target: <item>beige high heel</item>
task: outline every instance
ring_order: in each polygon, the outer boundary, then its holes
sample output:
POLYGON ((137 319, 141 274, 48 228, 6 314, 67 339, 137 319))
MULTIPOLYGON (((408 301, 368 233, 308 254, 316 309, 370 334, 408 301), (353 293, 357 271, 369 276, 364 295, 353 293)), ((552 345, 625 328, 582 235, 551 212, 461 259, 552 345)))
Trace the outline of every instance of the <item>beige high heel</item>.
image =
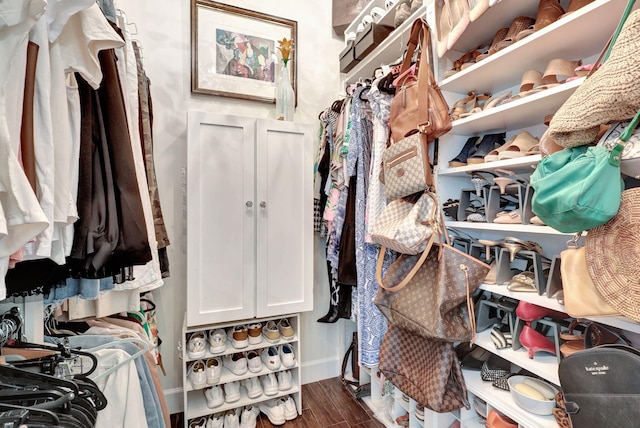
POLYGON ((495 173, 506 175, 506 176, 495 177, 493 180, 500 190, 500 194, 506 194, 507 186, 513 184, 519 184, 523 186, 527 186, 529 181, 525 178, 516 174, 512 171, 501 169, 495 169, 495 173))

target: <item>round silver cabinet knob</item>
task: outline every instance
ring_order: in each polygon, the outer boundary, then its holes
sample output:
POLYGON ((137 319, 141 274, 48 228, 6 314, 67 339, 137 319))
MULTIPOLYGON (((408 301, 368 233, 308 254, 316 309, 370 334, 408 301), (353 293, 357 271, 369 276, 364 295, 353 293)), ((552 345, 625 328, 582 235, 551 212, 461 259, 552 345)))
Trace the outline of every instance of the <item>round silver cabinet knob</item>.
POLYGON ((262 208, 266 208, 267 204, 265 201, 261 201, 260 203, 260 207, 262 208))
POLYGON ((249 208, 253 207, 253 202, 251 201, 247 201, 245 205, 246 205, 247 208, 249 208))

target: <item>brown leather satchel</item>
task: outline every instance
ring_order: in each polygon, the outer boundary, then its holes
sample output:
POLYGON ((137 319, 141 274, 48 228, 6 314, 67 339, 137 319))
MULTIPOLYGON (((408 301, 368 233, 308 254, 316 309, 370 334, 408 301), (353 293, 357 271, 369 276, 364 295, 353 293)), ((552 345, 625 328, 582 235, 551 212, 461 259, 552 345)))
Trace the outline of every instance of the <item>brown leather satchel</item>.
POLYGON ((428 52, 431 45, 431 31, 427 23, 422 19, 417 19, 413 24, 405 58, 402 64, 399 77, 394 83, 396 87, 396 93, 391 105, 390 116, 391 135, 393 142, 398 142, 417 131, 426 136, 427 141, 432 141, 449 131, 452 127, 448 106, 435 80, 429 60, 428 52), (415 74, 411 72, 411 61, 417 47, 420 52, 415 74))

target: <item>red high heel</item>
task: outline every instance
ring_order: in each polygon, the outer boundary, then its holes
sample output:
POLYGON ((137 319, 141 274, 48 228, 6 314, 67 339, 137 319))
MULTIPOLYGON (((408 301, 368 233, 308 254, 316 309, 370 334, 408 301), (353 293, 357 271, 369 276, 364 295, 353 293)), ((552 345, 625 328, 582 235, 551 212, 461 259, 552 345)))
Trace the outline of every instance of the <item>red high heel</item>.
POLYGON ((522 320, 526 322, 534 321, 540 319, 544 317, 549 317, 553 318, 564 319, 569 318, 569 315, 563 312, 557 311, 543 307, 521 300, 518 304, 516 311, 516 315, 522 320))
POLYGON ((535 352, 544 351, 556 355, 555 345, 547 338, 544 335, 527 325, 524 325, 519 337, 520 342, 528 351, 528 357, 533 360, 535 352))

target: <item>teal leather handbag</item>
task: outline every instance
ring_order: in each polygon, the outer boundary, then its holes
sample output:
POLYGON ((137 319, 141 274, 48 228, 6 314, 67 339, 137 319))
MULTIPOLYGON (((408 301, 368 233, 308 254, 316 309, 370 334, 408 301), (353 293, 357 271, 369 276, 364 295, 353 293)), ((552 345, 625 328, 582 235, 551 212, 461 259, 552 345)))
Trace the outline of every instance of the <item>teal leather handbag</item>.
POLYGON ((584 146, 561 150, 541 160, 530 178, 530 182, 535 191, 532 198, 532 211, 546 224, 563 233, 573 233, 587 230, 605 223, 617 214, 624 185, 622 179, 620 170, 621 152, 625 145, 619 143, 610 151, 601 146, 589 147, 584 146))

